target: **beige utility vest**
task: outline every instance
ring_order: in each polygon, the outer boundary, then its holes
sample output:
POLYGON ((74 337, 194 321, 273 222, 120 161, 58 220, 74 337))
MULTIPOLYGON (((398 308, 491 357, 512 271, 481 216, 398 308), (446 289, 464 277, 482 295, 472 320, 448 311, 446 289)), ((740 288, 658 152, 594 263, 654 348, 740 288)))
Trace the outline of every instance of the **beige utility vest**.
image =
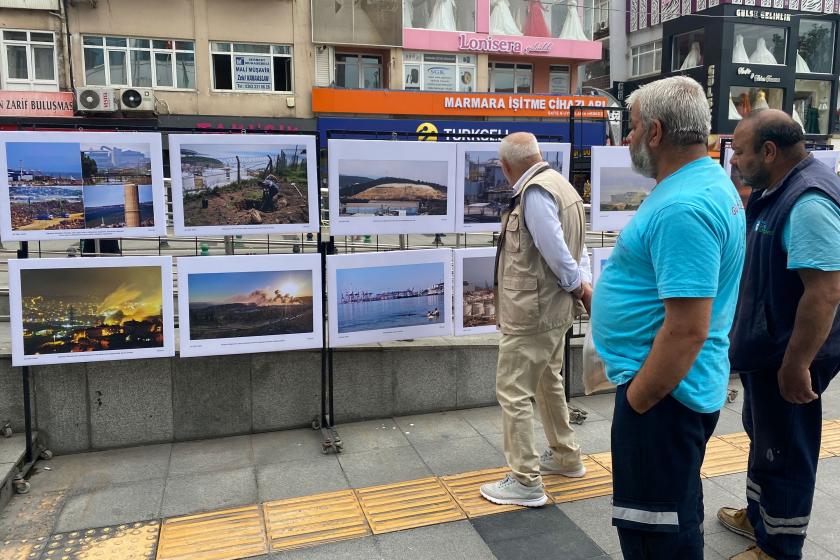
POLYGON ((531 335, 571 325, 576 309, 576 299, 559 286, 557 278, 536 247, 524 219, 524 195, 528 189, 538 185, 552 195, 556 202, 566 244, 573 258, 579 263, 585 236, 585 217, 582 199, 568 181, 559 173, 546 164, 535 171, 512 201, 512 207, 502 215, 501 229, 495 262, 495 296, 497 324, 503 334, 516 335, 531 335))

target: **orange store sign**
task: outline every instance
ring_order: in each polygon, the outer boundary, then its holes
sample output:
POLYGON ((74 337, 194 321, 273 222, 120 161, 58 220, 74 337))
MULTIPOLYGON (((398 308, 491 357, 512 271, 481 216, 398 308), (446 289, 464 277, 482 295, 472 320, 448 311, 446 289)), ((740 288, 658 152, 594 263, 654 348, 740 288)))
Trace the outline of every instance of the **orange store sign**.
POLYGON ((74 94, 69 92, 40 92, 18 91, 0 91, 0 117, 74 117, 74 94))
POLYGON ((597 96, 572 96, 442 92, 414 92, 379 90, 351 90, 328 88, 313 88, 312 105, 314 113, 342 113, 400 115, 543 117, 569 117, 571 106, 593 108, 574 112, 576 117, 604 118, 604 111, 596 108, 607 106, 607 98, 597 96))

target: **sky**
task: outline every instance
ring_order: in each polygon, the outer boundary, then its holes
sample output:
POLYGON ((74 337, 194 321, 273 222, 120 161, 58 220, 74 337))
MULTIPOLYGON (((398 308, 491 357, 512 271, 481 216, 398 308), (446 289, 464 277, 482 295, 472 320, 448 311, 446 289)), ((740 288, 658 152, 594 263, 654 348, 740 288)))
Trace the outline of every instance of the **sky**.
POLYGON ((123 185, 97 185, 93 186, 85 186, 83 196, 84 206, 88 208, 107 206, 121 206, 125 204, 125 198, 123 185))
POLYGON ((427 288, 434 284, 444 282, 444 265, 440 263, 425 263, 421 264, 399 265, 337 270, 337 291, 341 292, 350 290, 376 293, 406 290, 410 288, 418 290, 427 288))
POLYGON ((263 303, 258 294, 263 293, 268 299, 276 290, 297 297, 312 297, 312 272, 308 270, 290 271, 221 272, 217 273, 195 273, 189 275, 189 299, 191 303, 223 303, 244 302, 263 303))
POLYGON ((80 145, 76 143, 22 142, 6 142, 7 164, 11 169, 19 169, 22 159, 24 169, 35 169, 46 172, 70 172, 81 175, 81 158, 80 145))
MULTIPOLYGON (((250 144, 246 145, 232 144, 181 144, 182 155, 185 149, 196 152, 202 155, 218 159, 234 158, 237 154, 241 157, 264 157, 267 155, 275 156, 281 151, 277 145, 268 145, 250 144)), ((294 148, 297 147, 299 156, 304 147, 304 145, 287 145, 289 149, 284 149, 288 158, 294 154, 294 148)))
POLYGON ((98 302, 98 313, 110 316, 120 315, 127 319, 143 319, 150 316, 159 315, 162 304, 162 287, 161 268, 151 266, 123 267, 73 268, 69 264, 66 268, 56 269, 33 269, 21 271, 21 292, 24 299, 36 296, 66 301, 98 302))
POLYGON ((632 191, 642 191, 651 192, 655 183, 654 179, 646 178, 634 172, 631 168, 617 167, 605 167, 600 169, 601 175, 601 188, 602 198, 606 195, 615 194, 632 191))
POLYGON ((464 258, 463 278, 465 282, 471 283, 483 288, 486 284, 492 287, 493 283, 495 260, 495 256, 488 256, 484 257, 464 258))
POLYGON ((367 177, 373 179, 378 179, 384 177, 391 177, 422 181, 427 181, 446 186, 448 182, 448 161, 423 161, 413 160, 409 161, 397 160, 384 160, 340 159, 339 164, 339 175, 345 175, 367 177))

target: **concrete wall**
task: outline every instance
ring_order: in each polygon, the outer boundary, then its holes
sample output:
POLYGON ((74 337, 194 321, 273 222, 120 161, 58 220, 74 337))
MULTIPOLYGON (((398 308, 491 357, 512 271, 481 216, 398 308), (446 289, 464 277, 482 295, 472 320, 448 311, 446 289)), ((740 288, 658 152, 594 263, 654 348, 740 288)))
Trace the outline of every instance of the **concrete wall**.
MULTIPOLYGON (((31 367, 35 423, 43 441, 56 454, 165 442, 180 441, 277 430, 309 426, 320 410, 320 353, 316 351, 292 352, 199 358, 180 358, 31 367)), ((431 339, 336 350, 334 354, 335 411, 339 432, 341 424, 360 420, 481 406, 494 404, 497 343, 495 337, 431 339)), ((23 430, 21 369, 12 367, 8 357, 0 360, 0 421, 11 420, 16 433, 23 430)), ((580 340, 573 347, 571 380, 573 394, 580 394, 580 340)))

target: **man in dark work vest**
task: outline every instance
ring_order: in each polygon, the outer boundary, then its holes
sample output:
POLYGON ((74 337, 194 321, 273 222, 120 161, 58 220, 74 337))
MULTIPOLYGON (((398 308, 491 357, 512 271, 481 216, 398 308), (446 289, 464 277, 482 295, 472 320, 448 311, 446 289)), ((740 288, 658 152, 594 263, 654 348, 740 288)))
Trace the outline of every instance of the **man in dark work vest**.
POLYGON ((816 160, 805 150, 802 129, 785 112, 770 109, 753 113, 739 123, 734 135, 732 164, 753 191, 747 205, 747 248, 737 310, 731 333, 730 363, 733 371, 739 373, 744 387, 743 423, 751 442, 746 487, 747 509, 721 508, 717 517, 728 529, 755 540, 756 544, 732 559, 800 559, 812 505, 821 437, 822 417, 821 395, 840 368, 840 316, 836 313, 840 299, 840 180, 834 171, 816 160))

